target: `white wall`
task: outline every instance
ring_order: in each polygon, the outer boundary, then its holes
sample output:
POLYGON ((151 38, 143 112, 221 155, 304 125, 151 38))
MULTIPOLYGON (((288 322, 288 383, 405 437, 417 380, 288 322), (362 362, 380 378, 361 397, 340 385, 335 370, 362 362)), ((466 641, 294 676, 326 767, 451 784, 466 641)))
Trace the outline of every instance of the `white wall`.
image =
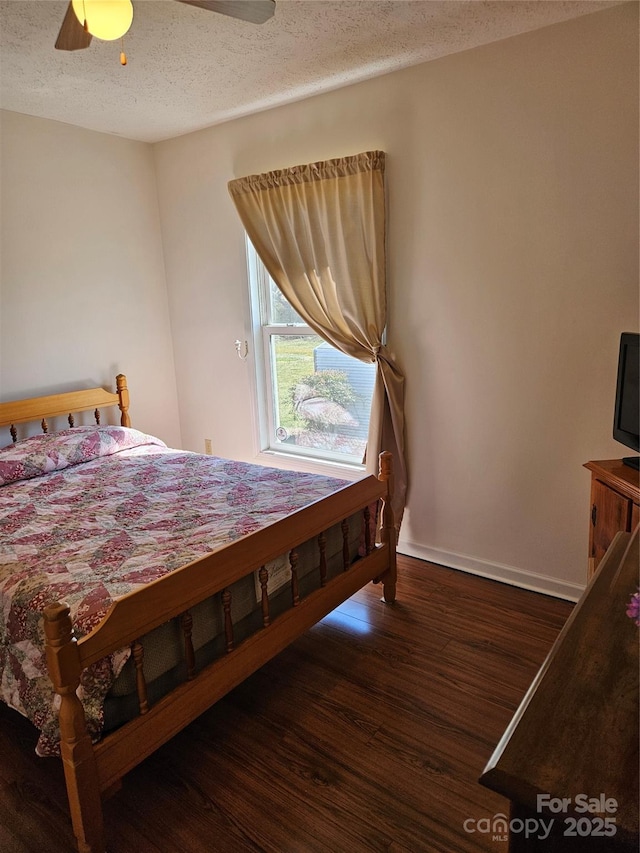
POLYGON ((12 113, 1 114, 0 399, 113 382, 118 370, 129 375, 134 423, 178 446, 201 450, 206 436, 220 455, 249 460, 255 456, 249 363, 238 360, 233 341, 249 337, 244 236, 225 185, 233 177, 374 148, 387 151, 390 344, 407 376, 407 443, 411 484, 401 550, 569 596, 585 577, 590 477, 581 464, 590 459, 621 457, 626 450, 610 439, 619 332, 638 329, 638 4, 628 4, 152 146, 12 113))
POLYGON ((152 146, 5 111, 1 123, 1 201, 2 223, 0 298, 0 400, 100 385, 112 389, 117 372, 126 372, 131 393, 133 424, 177 446, 181 443, 152 146))
POLYGON ((581 465, 589 459, 620 457, 625 450, 610 438, 619 332, 638 329, 638 4, 628 4, 155 145, 162 227, 184 447, 201 450, 206 436, 220 455, 251 460, 255 451, 248 363, 239 362, 232 341, 249 336, 243 234, 225 185, 238 176, 380 147, 388 154, 389 343, 406 375, 408 460, 411 483, 401 550, 566 595, 576 594, 586 572, 590 477, 581 465))

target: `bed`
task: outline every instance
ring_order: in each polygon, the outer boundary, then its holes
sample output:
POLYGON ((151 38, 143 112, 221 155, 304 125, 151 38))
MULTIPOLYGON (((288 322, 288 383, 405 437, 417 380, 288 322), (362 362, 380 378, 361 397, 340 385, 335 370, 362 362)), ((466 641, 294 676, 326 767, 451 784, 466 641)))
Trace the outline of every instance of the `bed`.
POLYGON ((30 718, 39 729, 38 752, 62 757, 72 822, 80 853, 106 850, 101 799, 118 788, 125 774, 367 582, 381 582, 386 603, 396 600, 395 526, 390 506, 393 479, 391 454, 381 453, 379 474, 351 483, 177 451, 131 427, 126 376, 118 375, 115 393, 96 388, 0 404, 0 427, 9 427, 10 440, 0 451, 0 607, 2 700, 30 718), (42 434, 19 439, 20 425, 40 420, 42 434), (101 411, 118 408, 120 425, 101 424, 101 411))

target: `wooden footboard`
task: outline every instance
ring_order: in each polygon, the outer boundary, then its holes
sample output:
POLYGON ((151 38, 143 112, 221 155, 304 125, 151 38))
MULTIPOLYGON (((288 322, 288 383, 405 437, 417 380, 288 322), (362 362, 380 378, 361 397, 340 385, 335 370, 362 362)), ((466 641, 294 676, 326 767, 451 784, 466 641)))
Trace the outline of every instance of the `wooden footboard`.
POLYGON ((372 476, 351 484, 267 527, 240 539, 116 601, 100 625, 80 640, 75 639, 68 607, 60 601, 45 608, 44 617, 48 667, 54 690, 60 697, 61 751, 73 825, 80 853, 102 853, 106 850, 102 814, 102 794, 117 785, 121 777, 357 590, 370 581, 382 581, 385 601, 394 602, 396 581, 395 526, 391 508, 392 480, 392 454, 382 453, 378 479, 372 476), (139 716, 93 745, 87 731, 83 707, 76 693, 84 669, 110 653, 130 645, 137 672, 139 716), (187 680, 150 708, 147 698, 141 637, 174 617, 182 617, 187 680), (367 543, 367 554, 329 580, 323 574, 323 537, 326 530, 361 510, 368 521, 369 507, 381 499, 381 544, 367 543), (196 673, 191 635, 191 609, 198 603, 221 591, 225 618, 225 654, 196 673), (263 628, 236 646, 231 619, 231 585, 256 571, 261 571, 263 628), (292 607, 271 620, 264 565, 284 552, 290 554, 292 607), (320 588, 303 598, 298 594, 297 546, 317 538, 320 557, 320 588))

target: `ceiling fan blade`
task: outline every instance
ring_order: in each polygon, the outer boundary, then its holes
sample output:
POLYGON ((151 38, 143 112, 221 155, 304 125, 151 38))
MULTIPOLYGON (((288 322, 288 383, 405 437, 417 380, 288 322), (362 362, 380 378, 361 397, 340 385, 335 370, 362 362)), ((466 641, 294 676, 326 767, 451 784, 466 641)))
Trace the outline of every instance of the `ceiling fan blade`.
POLYGON ((273 16, 276 4, 274 0, 177 0, 180 2, 257 24, 263 23, 273 16))
POLYGON ((86 48, 90 45, 92 38, 91 34, 85 31, 83 26, 78 20, 73 10, 71 1, 70 2, 55 44, 55 48, 61 50, 73 51, 86 48))

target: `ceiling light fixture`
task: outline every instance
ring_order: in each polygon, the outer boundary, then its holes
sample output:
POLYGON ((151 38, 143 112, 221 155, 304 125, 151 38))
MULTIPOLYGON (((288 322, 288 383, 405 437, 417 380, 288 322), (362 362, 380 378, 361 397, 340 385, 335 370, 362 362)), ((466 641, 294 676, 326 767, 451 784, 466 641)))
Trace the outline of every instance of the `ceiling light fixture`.
POLYGON ((131 0, 72 0, 72 5, 76 16, 87 32, 99 39, 107 41, 112 41, 122 37, 130 28, 133 18, 133 8, 131 0))

